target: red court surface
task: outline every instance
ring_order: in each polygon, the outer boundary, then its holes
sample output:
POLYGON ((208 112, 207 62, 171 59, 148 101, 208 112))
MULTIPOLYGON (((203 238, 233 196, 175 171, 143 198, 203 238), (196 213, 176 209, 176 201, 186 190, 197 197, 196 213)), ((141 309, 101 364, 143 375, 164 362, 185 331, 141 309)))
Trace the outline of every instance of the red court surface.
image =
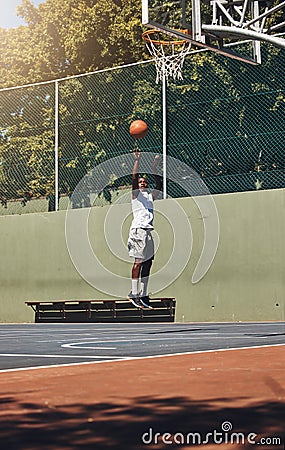
POLYGON ((220 449, 284 449, 285 407, 285 345, 278 345, 258 348, 206 352, 172 356, 133 359, 124 361, 106 362, 5 372, 0 374, 1 398, 1 448, 16 450, 141 449, 191 448, 220 449))

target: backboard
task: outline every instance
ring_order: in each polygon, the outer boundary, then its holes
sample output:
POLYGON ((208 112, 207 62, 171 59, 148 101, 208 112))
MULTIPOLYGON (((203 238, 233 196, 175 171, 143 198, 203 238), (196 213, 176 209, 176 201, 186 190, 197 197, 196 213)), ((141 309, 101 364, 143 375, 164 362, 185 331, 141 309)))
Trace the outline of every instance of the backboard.
POLYGON ((261 57, 260 46, 261 42, 267 42, 277 46, 285 48, 285 40, 280 36, 285 35, 285 1, 258 0, 142 0, 142 24, 147 27, 157 29, 164 34, 192 42, 193 49, 207 49, 222 54, 226 56, 253 64, 261 64, 261 57), (241 51, 237 44, 245 44, 246 50, 241 51))

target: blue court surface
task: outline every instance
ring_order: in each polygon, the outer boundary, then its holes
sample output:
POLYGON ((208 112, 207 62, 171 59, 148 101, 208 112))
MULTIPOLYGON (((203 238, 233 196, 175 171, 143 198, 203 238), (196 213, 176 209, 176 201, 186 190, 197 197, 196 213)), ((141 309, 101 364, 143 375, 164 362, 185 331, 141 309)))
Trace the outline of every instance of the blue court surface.
POLYGON ((89 363, 127 359, 199 352, 207 352, 229 349, 259 347, 275 345, 285 345, 285 322, 257 323, 196 323, 122 324, 90 324, 86 323, 70 324, 0 324, 0 371, 40 367, 89 363))

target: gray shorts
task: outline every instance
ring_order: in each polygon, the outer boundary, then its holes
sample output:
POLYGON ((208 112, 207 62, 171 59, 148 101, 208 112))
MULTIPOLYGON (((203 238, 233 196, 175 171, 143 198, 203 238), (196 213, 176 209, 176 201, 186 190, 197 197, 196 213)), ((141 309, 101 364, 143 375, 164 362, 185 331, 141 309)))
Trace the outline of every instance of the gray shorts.
POLYGON ((140 228, 132 228, 130 231, 128 241, 128 246, 129 256, 133 257, 137 259, 141 259, 145 261, 154 258, 154 244, 151 232, 151 230, 140 228))

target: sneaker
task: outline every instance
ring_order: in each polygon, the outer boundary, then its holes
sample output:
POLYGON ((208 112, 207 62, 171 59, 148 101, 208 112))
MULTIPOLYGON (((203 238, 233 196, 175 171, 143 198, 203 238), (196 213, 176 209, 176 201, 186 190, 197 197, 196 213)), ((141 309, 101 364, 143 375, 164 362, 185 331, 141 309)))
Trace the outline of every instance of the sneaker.
POLYGON ((147 308, 150 309, 155 309, 151 306, 149 296, 144 296, 139 298, 142 305, 147 308))
POLYGON ((134 295, 131 291, 128 295, 128 298, 134 306, 139 308, 143 308, 143 306, 138 295, 134 295))

